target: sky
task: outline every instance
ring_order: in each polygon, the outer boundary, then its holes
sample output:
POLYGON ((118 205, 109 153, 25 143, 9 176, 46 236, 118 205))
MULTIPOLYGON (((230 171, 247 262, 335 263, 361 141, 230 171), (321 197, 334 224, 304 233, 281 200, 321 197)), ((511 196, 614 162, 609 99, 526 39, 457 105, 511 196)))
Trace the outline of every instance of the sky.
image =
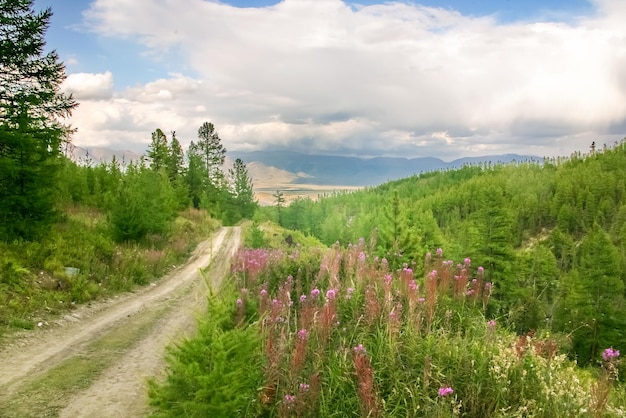
POLYGON ((70 121, 77 130, 73 137, 74 145, 146 152, 153 130, 174 131, 184 147, 197 139, 197 130, 205 120, 213 123, 228 151, 287 150, 309 153, 371 157, 375 156, 436 157, 449 161, 459 157, 513 153, 541 156, 566 156, 576 151, 588 152, 591 142, 611 144, 626 137, 626 4, 624 0, 425 0, 421 1, 261 0, 35 0, 35 11, 51 7, 54 14, 46 36, 47 50, 55 49, 66 66, 67 77, 61 88, 80 102, 70 121))

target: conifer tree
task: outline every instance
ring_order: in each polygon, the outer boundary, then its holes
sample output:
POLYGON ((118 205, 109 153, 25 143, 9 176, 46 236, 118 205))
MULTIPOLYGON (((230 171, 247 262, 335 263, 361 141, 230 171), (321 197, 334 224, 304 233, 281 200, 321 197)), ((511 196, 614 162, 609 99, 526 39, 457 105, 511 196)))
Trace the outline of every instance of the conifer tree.
POLYGON ((202 158, 208 177, 210 183, 214 188, 219 188, 223 185, 224 175, 221 168, 225 161, 226 150, 221 143, 219 136, 213 124, 209 122, 204 122, 198 130, 198 141, 196 144, 198 153, 202 158))
POLYGON ((185 175, 185 182, 189 191, 189 197, 194 208, 199 209, 205 192, 206 184, 208 180, 208 174, 205 170, 205 166, 203 163, 202 157, 199 153, 198 148, 192 140, 187 153, 188 166, 185 175))
POLYGON ((414 261, 418 253, 419 244, 421 240, 417 230, 409 221, 407 212, 400 198, 399 192, 396 188, 392 194, 391 201, 384 208, 383 216, 384 217, 379 229, 378 241, 381 247, 388 257, 388 260, 393 267, 399 268, 402 263, 414 261))
POLYGON ((625 286, 619 275, 619 254, 607 233, 596 225, 583 239, 578 250, 579 267, 568 275, 563 286, 563 293, 557 320, 557 330, 572 331, 573 348, 581 364, 586 364, 597 357, 602 349, 621 343, 626 335, 626 307, 624 297, 625 286))
POLYGON ((252 181, 248 174, 247 168, 244 162, 240 159, 236 159, 231 170, 229 172, 232 182, 232 194, 237 212, 243 218, 251 219, 254 214, 256 203, 254 196, 253 185, 252 181))
POLYGON ((283 192, 279 190, 275 190, 277 191, 273 194, 274 200, 274 206, 275 206, 277 210, 278 220, 278 224, 281 225, 282 223, 282 212, 283 206, 286 200, 285 199, 283 192))
POLYGON ((70 96, 60 93, 60 85, 65 78, 65 69, 56 52, 42 53, 45 43, 44 38, 52 13, 50 9, 37 13, 33 9, 33 0, 0 0, 0 231, 0 239, 6 240, 18 238, 33 239, 40 235, 54 219, 55 192, 61 160, 61 145, 68 139, 71 128, 60 119, 68 116, 77 103, 70 96))
POLYGON ((171 180, 174 180, 178 178, 183 174, 184 166, 184 153, 181 144, 177 138, 174 130, 172 133, 169 149, 167 167, 168 174, 171 180))
POLYGON ((157 130, 151 134, 151 141, 148 152, 148 156, 150 160, 150 166, 153 170, 157 171, 168 168, 168 165, 170 161, 170 150, 166 136, 161 129, 155 129, 157 130))

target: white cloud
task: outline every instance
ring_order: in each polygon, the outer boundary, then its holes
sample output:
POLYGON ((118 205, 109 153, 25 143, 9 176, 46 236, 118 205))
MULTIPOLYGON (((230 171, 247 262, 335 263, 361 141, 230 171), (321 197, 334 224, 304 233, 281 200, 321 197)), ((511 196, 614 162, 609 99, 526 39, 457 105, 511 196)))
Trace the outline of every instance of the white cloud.
POLYGON ((214 122, 228 149, 249 149, 273 146, 360 154, 432 155, 452 158, 464 155, 506 152, 534 153, 540 155, 567 154, 576 149, 586 149, 591 140, 613 142, 616 128, 626 124, 626 7, 621 0, 595 0, 596 15, 560 22, 500 24, 490 17, 466 17, 455 11, 398 3, 351 7, 338 0, 286 0, 272 7, 239 9, 221 3, 198 0, 96 0, 85 15, 90 28, 101 36, 121 37, 142 44, 153 57, 174 50, 183 61, 179 68, 191 68, 196 75, 192 78, 178 74, 118 93, 104 106, 91 107, 90 100, 105 98, 112 87, 112 75, 71 75, 67 81, 83 104, 73 122, 79 129, 76 141, 101 141, 103 125, 116 126, 105 136, 146 143, 153 129, 175 130, 193 141, 197 127, 206 119, 214 122))
POLYGON ((89 73, 79 73, 69 74, 67 78, 63 83, 61 88, 64 92, 73 94, 77 100, 92 100, 107 99, 111 98, 114 86, 113 81, 113 76, 111 72, 107 71, 108 72, 95 74, 89 73))

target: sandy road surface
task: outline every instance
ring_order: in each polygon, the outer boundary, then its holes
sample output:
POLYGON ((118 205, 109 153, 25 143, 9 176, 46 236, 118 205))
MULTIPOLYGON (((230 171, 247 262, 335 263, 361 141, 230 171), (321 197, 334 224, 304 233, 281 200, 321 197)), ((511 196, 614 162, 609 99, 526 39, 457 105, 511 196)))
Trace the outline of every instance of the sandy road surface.
POLYGON ((48 412, 45 416, 78 417, 135 417, 144 416, 149 412, 146 385, 146 378, 158 376, 163 371, 165 348, 169 344, 194 330, 196 314, 205 306, 207 285, 213 286, 219 283, 230 266, 230 259, 240 245, 241 233, 239 228, 221 228, 211 239, 199 245, 188 263, 172 272, 158 283, 133 294, 128 294, 90 308, 86 307, 78 310, 51 328, 15 341, 0 349, 0 402, 9 399, 13 393, 18 393, 27 384, 68 359, 81 355, 89 346, 111 333, 123 331, 131 322, 144 321, 149 329, 129 349, 119 353, 87 388, 77 393, 64 394, 62 407, 48 412), (199 270, 211 264, 210 274, 203 278, 199 270))

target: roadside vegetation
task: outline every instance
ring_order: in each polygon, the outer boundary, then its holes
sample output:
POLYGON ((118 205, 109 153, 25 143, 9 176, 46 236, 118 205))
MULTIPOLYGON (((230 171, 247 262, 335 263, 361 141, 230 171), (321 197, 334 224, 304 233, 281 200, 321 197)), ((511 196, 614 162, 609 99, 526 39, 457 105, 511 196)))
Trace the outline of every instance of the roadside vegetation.
POLYGON ((166 382, 151 384, 151 398, 156 408, 153 416, 353 417, 590 417, 623 416, 626 406, 626 394, 619 379, 620 352, 611 346, 603 348, 591 367, 582 368, 566 355, 567 336, 542 330, 518 334, 507 326, 506 318, 491 315, 496 290, 485 269, 468 258, 452 262, 440 248, 425 256, 426 276, 417 276, 411 264, 393 270, 386 259, 374 255, 375 242, 358 241, 351 245, 285 247, 241 250, 232 266, 232 280, 210 297, 207 315, 201 320, 198 335, 171 348, 169 356, 169 373, 166 382))
POLYGON ((167 381, 150 386, 156 416, 224 416, 235 411, 236 416, 295 417, 337 416, 406 417, 620 417, 626 413, 623 363, 620 356, 626 331, 624 293, 626 178, 626 145, 622 142, 588 154, 530 164, 468 166, 460 170, 424 174, 362 191, 322 197, 317 201, 301 199, 287 206, 278 197, 274 207, 261 208, 247 233, 247 244, 233 264, 232 281, 213 296, 197 337, 171 348, 169 357, 170 371, 167 381))

